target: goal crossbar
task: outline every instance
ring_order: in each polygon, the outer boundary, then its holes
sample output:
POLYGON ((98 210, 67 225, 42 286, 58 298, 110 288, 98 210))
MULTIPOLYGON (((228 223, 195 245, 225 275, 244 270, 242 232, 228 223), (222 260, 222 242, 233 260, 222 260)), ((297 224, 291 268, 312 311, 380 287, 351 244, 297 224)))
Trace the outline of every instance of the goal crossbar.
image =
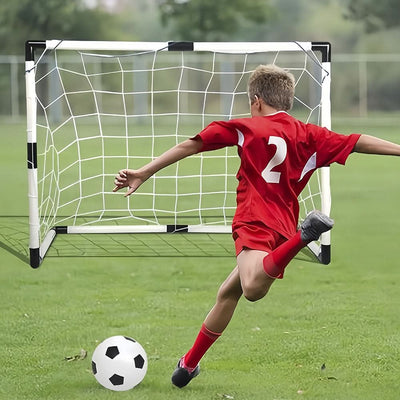
POLYGON ((184 42, 186 41, 176 42, 172 41, 166 42, 139 42, 117 41, 85 41, 63 40, 47 40, 43 42, 28 42, 28 46, 37 46, 44 47, 48 50, 52 50, 56 49, 63 50, 94 51, 103 51, 105 52, 118 51, 179 51, 183 50, 190 51, 200 51, 230 53, 244 52, 248 53, 264 51, 266 52, 275 51, 279 48, 280 51, 299 51, 300 48, 307 52, 317 48, 315 46, 321 46, 321 50, 324 45, 328 47, 328 43, 306 42, 184 42))

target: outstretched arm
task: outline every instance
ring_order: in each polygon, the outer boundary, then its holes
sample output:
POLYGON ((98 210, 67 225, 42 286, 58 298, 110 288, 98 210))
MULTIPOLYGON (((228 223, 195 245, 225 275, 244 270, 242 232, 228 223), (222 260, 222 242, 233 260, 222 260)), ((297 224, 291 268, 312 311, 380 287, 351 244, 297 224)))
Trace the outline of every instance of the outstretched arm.
POLYGON ((361 135, 354 148, 354 152, 361 153, 383 155, 389 155, 400 156, 400 145, 381 139, 372 136, 366 135, 361 135))
POLYGON ((113 192, 115 192, 125 187, 129 187, 128 191, 124 195, 125 197, 130 195, 137 190, 139 186, 155 173, 164 168, 180 160, 196 153, 201 150, 202 144, 201 139, 189 139, 181 143, 180 143, 168 150, 160 156, 138 170, 124 169, 117 174, 114 181, 115 185, 113 192))

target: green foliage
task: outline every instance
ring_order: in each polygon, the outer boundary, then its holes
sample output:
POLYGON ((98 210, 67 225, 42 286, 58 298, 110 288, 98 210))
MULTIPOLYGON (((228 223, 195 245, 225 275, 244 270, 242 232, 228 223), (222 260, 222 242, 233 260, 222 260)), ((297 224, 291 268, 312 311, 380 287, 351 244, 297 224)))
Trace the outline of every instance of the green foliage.
MULTIPOLYGON (((22 53, 24 42, 29 39, 131 40, 156 41, 177 40, 214 41, 290 41, 327 40, 333 44, 335 52, 350 52, 354 50, 364 52, 369 40, 374 39, 375 35, 363 35, 362 24, 370 31, 399 27, 400 11, 396 0, 384 0, 377 2, 373 0, 333 1, 322 2, 317 0, 245 0, 135 0, 134 2, 120 1, 119 8, 110 13, 101 7, 88 8, 86 0, 22 0, 16 1, 0 0, 0 38, 2 42, 2 54, 13 54, 22 53)), ((379 42, 385 45, 396 41, 388 34, 379 42)))
POLYGON ((382 0, 378 1, 374 0, 351 0, 348 5, 348 10, 347 17, 351 19, 363 22, 367 32, 373 32, 384 29, 398 27, 400 26, 400 9, 398 0, 382 0))
POLYGON ((156 41, 161 41, 172 40, 166 28, 161 24, 160 11, 156 0, 136 0, 133 2, 125 2, 125 6, 122 12, 117 15, 119 29, 125 40, 156 41))
POLYGON ((33 1, 29 0, 12 1, 0 0, 0 38, 3 47, 3 51, 9 54, 20 53, 26 40, 53 39, 69 39, 94 40, 111 39, 116 37, 116 22, 115 17, 97 8, 91 9, 84 6, 82 0, 37 0, 33 1))
POLYGON ((162 0, 160 4, 161 17, 164 24, 172 23, 179 39, 198 41, 211 41, 228 40, 232 34, 238 30, 244 20, 248 20, 257 25, 264 23, 270 19, 272 14, 272 9, 266 1, 262 0, 222 0, 218 1, 212 0, 162 0))

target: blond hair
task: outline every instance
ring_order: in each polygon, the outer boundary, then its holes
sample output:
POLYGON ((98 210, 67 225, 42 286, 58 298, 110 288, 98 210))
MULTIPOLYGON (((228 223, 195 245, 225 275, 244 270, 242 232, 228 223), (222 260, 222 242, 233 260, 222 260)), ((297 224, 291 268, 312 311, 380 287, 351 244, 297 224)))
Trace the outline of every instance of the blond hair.
POLYGON ((292 108, 294 96, 295 79, 293 75, 287 71, 275 65, 269 64, 271 65, 259 65, 250 76, 248 84, 248 94, 250 102, 253 103, 256 98, 260 98, 268 105, 280 111, 288 111, 292 108))

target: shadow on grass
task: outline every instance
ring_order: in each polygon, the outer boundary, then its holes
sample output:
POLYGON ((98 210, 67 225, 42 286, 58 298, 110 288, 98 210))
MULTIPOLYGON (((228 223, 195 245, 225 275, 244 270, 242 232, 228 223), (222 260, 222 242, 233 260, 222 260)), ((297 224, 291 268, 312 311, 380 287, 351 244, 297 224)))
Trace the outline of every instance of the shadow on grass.
POLYGON ((165 233, 159 234, 143 233, 141 234, 59 234, 54 241, 46 257, 58 256, 111 257, 234 257, 234 249, 233 242, 229 234, 203 234, 191 233, 169 234, 165 233))
MULTIPOLYGON (((45 258, 60 257, 234 257, 234 245, 230 234, 186 234, 157 234, 146 233, 142 234, 61 234, 57 235, 45 258)), ((0 216, 0 247, 25 263, 29 265, 29 251, 28 216, 0 216)), ((296 259, 309 262, 316 262, 316 259, 307 248, 297 254, 296 259)))
MULTIPOLYGON (((230 234, 156 234, 146 233, 144 234, 58 234, 48 251, 45 258, 58 257, 234 257, 234 247, 230 234)), ((27 216, 0 216, 0 247, 29 265, 29 229, 27 216)))
POLYGON ((29 239, 28 230, 28 217, 18 216, 0 216, 0 248, 2 248, 25 263, 29 264, 29 258, 28 243, 29 239))

